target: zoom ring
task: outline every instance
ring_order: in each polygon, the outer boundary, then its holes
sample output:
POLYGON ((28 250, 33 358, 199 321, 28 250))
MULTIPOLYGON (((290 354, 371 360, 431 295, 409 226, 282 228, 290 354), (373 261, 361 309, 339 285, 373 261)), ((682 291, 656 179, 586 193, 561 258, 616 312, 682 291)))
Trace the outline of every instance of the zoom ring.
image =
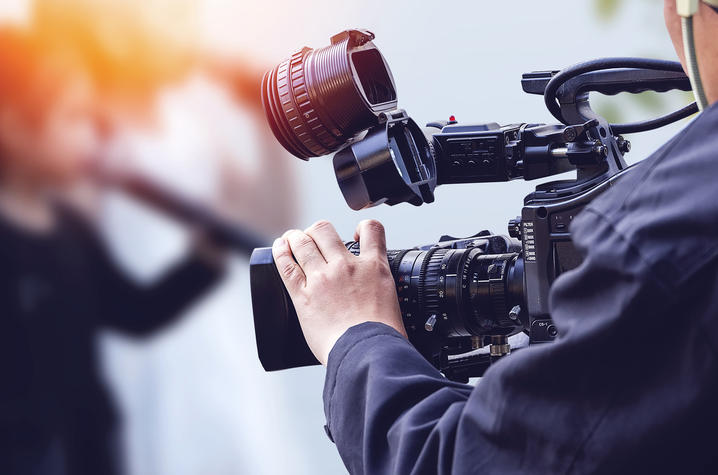
POLYGON ((442 273, 442 265, 445 257, 450 250, 438 248, 429 251, 422 264, 419 280, 418 302, 421 315, 427 318, 434 314, 438 320, 439 316, 440 306, 444 296, 444 279, 442 273))

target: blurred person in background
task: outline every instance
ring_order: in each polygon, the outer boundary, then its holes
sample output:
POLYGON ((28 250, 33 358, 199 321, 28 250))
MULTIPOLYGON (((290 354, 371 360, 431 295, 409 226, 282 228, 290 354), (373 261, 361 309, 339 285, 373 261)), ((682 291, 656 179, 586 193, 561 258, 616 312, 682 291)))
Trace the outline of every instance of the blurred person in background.
MULTIPOLYGON (((103 163, 111 170, 139 174, 210 208, 225 218, 268 236, 294 223, 297 199, 294 191, 293 164, 269 136, 259 100, 260 68, 250 59, 235 56, 225 57, 204 49, 195 27, 197 1, 37 0, 34 5, 33 26, 56 43, 67 45, 87 59, 99 88, 97 104, 103 127, 103 163)), ((231 260, 224 283, 190 310, 181 324, 142 344, 107 331, 100 340, 105 372, 122 411, 123 435, 128 471, 137 475, 311 472, 311 458, 301 445, 291 442, 287 428, 297 423, 301 399, 288 397, 286 382, 263 374, 257 362, 251 322, 246 263, 242 258, 231 260), (274 457, 267 440, 285 446, 285 457, 274 457)), ((151 281, 185 250, 188 242, 187 231, 123 193, 104 192, 93 203, 96 220, 109 247, 129 274, 140 281, 151 281)))
POLYGON ((208 200, 227 216, 248 223, 258 233, 270 235, 284 228, 296 213, 293 174, 284 161, 285 155, 275 143, 264 121, 259 91, 263 69, 249 58, 236 55, 227 57, 203 49, 196 26, 197 2, 193 0, 156 0, 149 2, 134 0, 34 0, 33 5, 33 26, 42 36, 64 45, 83 56, 90 67, 99 90, 96 106, 105 134, 105 159, 113 161, 113 165, 130 169, 137 168, 159 180, 178 181, 175 185, 190 194, 196 192, 200 199, 208 200))
POLYGON ((222 275, 222 253, 201 239, 196 240, 190 255, 170 268, 164 277, 147 286, 140 286, 125 277, 108 254, 92 226, 65 196, 82 181, 86 164, 97 149, 92 82, 79 55, 28 31, 6 27, 0 31, 0 64, 4 65, 0 80, 0 268, 0 362, 3 381, 0 391, 0 472, 14 474, 110 474, 118 472, 115 409, 99 373, 95 345, 96 331, 104 325, 139 337, 168 324, 222 275))

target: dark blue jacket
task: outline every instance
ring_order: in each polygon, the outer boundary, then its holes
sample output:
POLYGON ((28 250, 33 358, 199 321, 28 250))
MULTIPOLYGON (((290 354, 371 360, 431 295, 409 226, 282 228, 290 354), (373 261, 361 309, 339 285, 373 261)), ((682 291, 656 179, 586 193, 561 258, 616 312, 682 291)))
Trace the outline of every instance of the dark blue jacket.
POLYGON ((115 406, 100 375, 95 338, 101 328, 111 328, 136 336, 147 335, 170 324, 204 291, 220 278, 221 271, 210 266, 195 255, 178 264, 154 284, 142 287, 127 279, 114 263, 94 230, 78 215, 63 208, 58 215, 58 227, 52 234, 40 235, 23 230, 0 218, 0 474, 5 475, 112 475, 119 472, 115 406))
POLYGON ((366 323, 349 329, 330 353, 324 397, 328 428, 348 469, 354 474, 415 473, 686 473, 718 471, 718 157, 718 106, 713 106, 653 156, 634 167, 613 189, 597 199, 577 217, 571 228, 574 242, 585 258, 581 266, 559 277, 551 289, 551 314, 560 332, 557 342, 521 350, 492 366, 475 387, 448 381, 393 329, 379 323, 366 323))

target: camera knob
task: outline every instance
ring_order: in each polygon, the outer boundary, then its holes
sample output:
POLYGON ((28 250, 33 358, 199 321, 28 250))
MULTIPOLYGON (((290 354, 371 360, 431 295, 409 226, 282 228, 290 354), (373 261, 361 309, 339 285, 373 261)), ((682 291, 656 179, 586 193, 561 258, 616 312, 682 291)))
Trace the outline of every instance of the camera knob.
POLYGON ((521 217, 516 217, 515 219, 511 219, 508 224, 508 232, 510 237, 515 238, 521 240, 521 217))
POLYGON ((627 140, 624 137, 620 136, 617 139, 617 144, 620 151, 624 154, 629 153, 631 150, 631 142, 627 140))

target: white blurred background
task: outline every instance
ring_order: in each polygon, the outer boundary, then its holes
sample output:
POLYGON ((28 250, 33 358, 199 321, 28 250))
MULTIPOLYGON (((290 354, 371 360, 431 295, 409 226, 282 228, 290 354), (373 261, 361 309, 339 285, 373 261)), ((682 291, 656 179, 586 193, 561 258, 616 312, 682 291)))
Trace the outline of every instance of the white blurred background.
MULTIPOLYGON (((453 115, 461 122, 543 122, 552 120, 540 97, 524 95, 519 84, 522 72, 557 68, 601 56, 645 56, 672 59, 675 55, 663 27, 661 0, 559 0, 541 2, 457 0, 450 2, 366 0, 361 2, 264 0, 260 2, 210 0, 191 2, 192 19, 204 48, 229 56, 242 55, 270 67, 301 46, 323 47, 334 33, 353 26, 370 29, 392 69, 399 93, 399 103, 419 124, 453 115)), ((256 357, 246 261, 236 258, 227 281, 192 310, 181 322, 156 338, 138 342, 114 334, 102 337, 106 373, 124 415, 124 438, 129 471, 134 475, 267 474, 345 473, 344 467, 322 428, 324 421, 321 398, 324 370, 319 367, 264 374, 256 357)), ((343 202, 328 158, 302 163, 287 155, 282 158, 297 178, 299 211, 291 226, 306 227, 319 218, 332 220, 341 234, 350 237, 358 220, 373 217, 386 224, 389 246, 398 248, 433 242, 442 234, 467 235, 486 229, 504 234, 508 220, 520 213, 522 199, 536 184, 530 183, 467 185, 439 188, 435 203, 418 208, 406 204, 353 212, 343 202)), ((155 105, 162 128, 145 137, 139 132, 126 142, 133 148, 138 167, 199 197, 210 195, 220 169, 211 145, 221 139, 233 158, 251 164, 259 149, 251 117, 229 106, 223 95, 195 78, 164 91, 155 105), (196 120, 201 108, 203 121, 196 120)), ((115 254, 130 274, 149 280, 185 249, 185 237, 177 226, 119 196, 103 198, 100 224, 115 254)), ((652 116, 684 103, 687 97, 680 94, 666 101, 654 96, 600 98, 600 109, 612 118, 628 120, 652 116)), ((631 163, 643 158, 678 130, 683 124, 630 138, 634 148, 627 158, 631 163)), ((27 22, 29 3, 25 0, 1 0, 0 19, 11 22, 27 22)), ((175 24, 157 8, 157 23, 181 36, 184 23, 175 24)), ((134 1, 139 8, 153 0, 134 1)))

